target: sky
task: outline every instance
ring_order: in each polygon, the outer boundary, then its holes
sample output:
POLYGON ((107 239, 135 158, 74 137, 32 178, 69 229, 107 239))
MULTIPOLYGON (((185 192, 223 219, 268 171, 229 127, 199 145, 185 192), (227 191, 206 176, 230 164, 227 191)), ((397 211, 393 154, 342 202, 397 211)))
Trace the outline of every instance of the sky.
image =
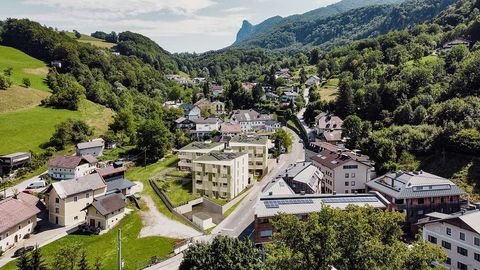
POLYGON ((224 48, 230 45, 234 42, 236 34, 240 28, 244 19, 249 20, 252 24, 256 24, 270 17, 278 15, 285 16, 302 13, 334 3, 340 0, 0 0, 0 19, 13 18, 28 18, 45 25, 55 27, 61 30, 76 30, 85 34, 89 34, 97 30, 107 32, 115 31, 120 32, 127 30, 140 33, 152 39, 165 49, 171 52, 202 52, 224 48))

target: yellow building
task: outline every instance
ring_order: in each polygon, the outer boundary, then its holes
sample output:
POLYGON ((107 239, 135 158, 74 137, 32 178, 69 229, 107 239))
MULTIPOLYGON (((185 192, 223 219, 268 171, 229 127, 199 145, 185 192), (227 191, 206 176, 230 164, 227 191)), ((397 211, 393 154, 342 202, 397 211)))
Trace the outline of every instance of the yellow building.
POLYGON ((93 227, 97 227, 103 230, 108 230, 115 226, 125 215, 125 200, 124 196, 120 193, 115 193, 100 197, 95 198, 93 202, 85 208, 87 214, 86 215, 87 224, 93 227))
POLYGON ((214 151, 203 156, 193 161, 192 178, 193 192, 203 195, 217 198, 232 199, 244 190, 249 185, 248 172, 248 157, 247 153, 220 152, 214 151))
POLYGON ((264 136, 250 136, 241 135, 232 138, 229 143, 229 147, 235 152, 241 152, 248 153, 249 160, 248 165, 249 172, 251 175, 258 176, 264 175, 268 170, 268 138, 264 136))
POLYGON ((213 151, 220 151, 224 149, 224 143, 211 143, 197 142, 193 142, 179 150, 178 151, 178 158, 180 159, 178 165, 179 170, 190 171, 192 170, 192 165, 194 160, 204 155, 213 151))

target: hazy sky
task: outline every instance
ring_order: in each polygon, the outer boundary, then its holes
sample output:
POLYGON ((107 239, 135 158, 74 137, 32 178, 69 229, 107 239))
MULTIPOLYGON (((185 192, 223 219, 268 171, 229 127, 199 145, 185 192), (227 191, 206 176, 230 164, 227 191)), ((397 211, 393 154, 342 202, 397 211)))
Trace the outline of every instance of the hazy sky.
POLYGON ((275 15, 286 16, 301 13, 333 3, 340 0, 0 0, 0 18, 29 18, 43 24, 65 30, 75 29, 83 33, 89 34, 97 30, 108 32, 115 31, 119 32, 129 30, 143 34, 153 39, 161 46, 171 52, 195 51, 202 52, 209 50, 223 48, 233 43, 244 18, 255 24, 275 15))

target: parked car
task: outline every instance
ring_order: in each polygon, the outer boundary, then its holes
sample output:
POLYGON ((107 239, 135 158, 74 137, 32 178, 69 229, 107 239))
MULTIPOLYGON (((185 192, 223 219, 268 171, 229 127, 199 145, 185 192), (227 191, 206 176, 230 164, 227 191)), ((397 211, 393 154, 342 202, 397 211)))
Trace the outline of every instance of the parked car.
POLYGON ((28 252, 30 252, 34 250, 34 246, 25 246, 27 247, 22 247, 18 249, 14 252, 14 257, 19 257, 28 252))
POLYGON ((27 189, 38 189, 46 187, 46 181, 40 180, 42 181, 37 181, 30 183, 27 187, 27 189))
POLYGON ((28 190, 24 190, 21 192, 28 194, 33 194, 33 192, 32 191, 27 189, 28 190))

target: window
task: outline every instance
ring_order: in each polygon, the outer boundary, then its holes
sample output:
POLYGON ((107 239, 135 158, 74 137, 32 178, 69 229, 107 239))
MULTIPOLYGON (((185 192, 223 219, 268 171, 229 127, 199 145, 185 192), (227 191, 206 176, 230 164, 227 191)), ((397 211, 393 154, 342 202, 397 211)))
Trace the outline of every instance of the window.
POLYGON ((345 183, 345 186, 349 186, 349 182, 347 180, 345 183))
POLYGON ((30 224, 31 222, 30 218, 27 222, 27 224, 30 224))
POLYGON ((462 232, 460 232, 460 239, 464 241, 465 239, 465 234, 462 232))
POLYGON ((55 213, 59 214, 57 213, 59 213, 59 208, 55 208, 55 213))
POLYGON ((86 193, 86 198, 89 198, 89 193, 86 193))
POLYGON ((74 220, 78 220, 78 216, 76 216, 75 215, 74 220))
POLYGON ((474 253, 474 258, 475 260, 480 262, 480 254, 476 253, 474 253))
POLYGON ((355 186, 355 181, 351 181, 351 186, 355 186))
POLYGON ((263 230, 261 231, 260 232, 260 237, 264 238, 271 237, 272 235, 272 230, 263 230))
POLYGON ((77 202, 78 201, 78 197, 76 195, 74 198, 74 202, 77 202))
POLYGON ((480 238, 474 237, 474 245, 476 246, 480 246, 480 238))
POLYGON ((358 167, 358 165, 347 165, 343 166, 343 169, 357 169, 358 167))
POLYGON ((60 201, 59 198, 56 198, 55 201, 57 203, 61 202, 60 201))
POLYGON ((429 235, 428 237, 428 241, 434 244, 437 244, 437 238, 429 235))
POLYGON ((451 236, 451 229, 450 228, 446 228, 446 234, 450 236, 451 236))
POLYGON ((451 243, 450 243, 446 241, 442 241, 442 247, 446 249, 451 250, 451 243))
POLYGON ((345 176, 345 178, 349 178, 349 173, 346 173, 345 176))
POLYGON ((418 200, 418 204, 424 204, 424 198, 419 198, 418 200))
POLYGON ((351 178, 355 178, 355 173, 351 173, 351 178))
POLYGON ((460 270, 468 270, 468 269, 467 265, 464 264, 460 262, 457 262, 457 268, 460 270))
POLYGON ((450 257, 447 257, 446 262, 444 262, 448 265, 451 265, 451 261, 450 257))
POLYGON ((468 252, 465 248, 458 246, 457 249, 457 253, 458 253, 464 256, 468 256, 468 252))

